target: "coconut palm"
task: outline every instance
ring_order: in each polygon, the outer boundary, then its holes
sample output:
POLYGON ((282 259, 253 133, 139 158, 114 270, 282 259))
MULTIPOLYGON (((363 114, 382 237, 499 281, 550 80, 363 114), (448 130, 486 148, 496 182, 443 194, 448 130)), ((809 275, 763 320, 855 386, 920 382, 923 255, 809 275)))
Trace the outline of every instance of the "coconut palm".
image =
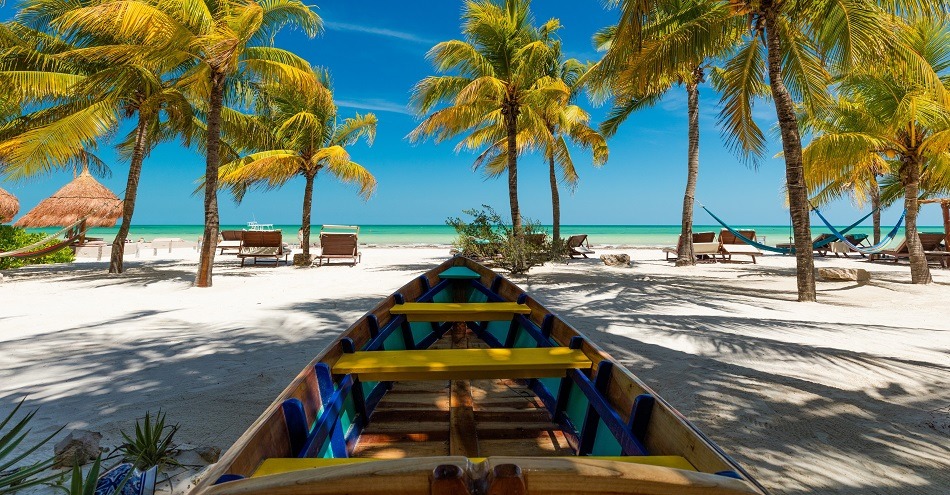
MULTIPOLYGON (((438 142, 471 131, 473 136, 482 133, 489 137, 493 131, 487 128, 500 124, 505 128, 509 198, 513 233, 516 239, 522 239, 522 222, 518 200, 517 167, 519 121, 543 119, 534 109, 545 107, 539 103, 556 100, 567 101, 570 91, 563 82, 548 75, 546 63, 550 58, 550 47, 543 38, 560 26, 555 19, 538 28, 533 25, 529 0, 507 0, 501 5, 490 0, 469 0, 464 6, 462 32, 465 39, 440 42, 427 53, 437 71, 452 74, 427 77, 414 86, 411 103, 419 114, 424 115, 443 103, 445 108, 430 113, 408 136, 414 143, 432 136, 438 142)), ((489 145, 495 141, 487 138, 481 142, 489 145)))
POLYGON ((204 205, 205 225, 195 286, 208 288, 212 282, 212 268, 219 227, 217 195, 218 170, 222 160, 221 140, 222 112, 226 102, 244 103, 255 83, 278 83, 300 88, 311 86, 316 78, 307 62, 293 53, 272 46, 276 33, 285 26, 301 27, 308 36, 315 36, 322 28, 322 20, 306 5, 299 0, 268 0, 260 2, 249 0, 198 1, 176 0, 130 0, 126 1, 96 0, 90 4, 69 10, 55 17, 53 22, 72 33, 107 33, 123 44, 90 50, 89 56, 111 61, 159 57, 178 60, 183 72, 178 81, 185 88, 193 104, 205 115, 204 148, 206 153, 204 205))
POLYGON ((320 171, 324 170, 342 182, 357 184, 361 196, 368 199, 375 190, 376 180, 367 169, 352 160, 346 149, 362 138, 371 146, 375 136, 377 119, 373 113, 340 119, 329 89, 328 76, 306 91, 272 85, 266 89, 258 117, 244 117, 257 120, 256 127, 269 130, 268 147, 252 146, 255 150, 244 157, 223 165, 219 171, 221 185, 229 187, 239 200, 248 187, 278 188, 297 176, 305 180, 302 219, 302 247, 304 258, 309 260, 311 214, 314 183, 320 171))
MULTIPOLYGON (((815 126, 817 135, 805 150, 804 159, 814 180, 812 187, 819 187, 841 181, 855 175, 875 174, 885 165, 885 158, 896 159, 893 172, 903 188, 906 214, 906 241, 910 255, 912 283, 932 283, 926 258, 917 234, 918 198, 931 192, 920 188, 921 182, 932 175, 945 176, 950 165, 950 80, 938 90, 921 83, 905 69, 907 64, 898 62, 886 64, 848 75, 838 86, 839 97, 818 113, 819 122, 815 126)), ((934 77, 945 74, 950 65, 950 30, 945 23, 927 19, 902 28, 902 37, 918 56, 930 65, 934 77)))
MULTIPOLYGON (((744 21, 733 13, 728 4, 717 0, 675 0, 659 3, 645 22, 641 20, 637 26, 631 26, 631 19, 623 15, 619 24, 605 29, 595 35, 595 42, 606 54, 592 69, 588 77, 597 100, 612 94, 614 106, 601 128, 605 135, 613 136, 625 120, 636 111, 655 104, 675 85, 684 85, 687 93, 688 127, 687 181, 683 204, 677 266, 695 265, 692 244, 693 209, 699 165, 699 85, 703 82, 711 60, 724 54, 740 41, 744 21)), ((633 0, 619 1, 622 13, 628 14, 636 10, 633 0)))

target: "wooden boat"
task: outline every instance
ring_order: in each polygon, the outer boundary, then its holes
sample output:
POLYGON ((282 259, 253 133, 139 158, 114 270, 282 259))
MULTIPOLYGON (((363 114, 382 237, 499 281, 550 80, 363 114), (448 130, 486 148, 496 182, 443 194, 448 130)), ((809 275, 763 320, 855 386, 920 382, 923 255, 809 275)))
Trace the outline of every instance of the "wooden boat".
POLYGON ((457 256, 410 282, 365 314, 305 368, 195 486, 194 494, 569 494, 765 494, 764 489, 707 437, 633 375, 567 323, 508 280, 468 259, 457 256))

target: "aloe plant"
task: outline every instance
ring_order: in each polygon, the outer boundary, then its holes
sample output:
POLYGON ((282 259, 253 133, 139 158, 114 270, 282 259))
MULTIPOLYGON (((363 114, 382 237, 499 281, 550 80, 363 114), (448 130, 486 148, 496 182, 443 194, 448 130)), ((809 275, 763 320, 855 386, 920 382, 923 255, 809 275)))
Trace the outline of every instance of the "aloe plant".
POLYGON ((32 430, 26 428, 38 410, 32 411, 24 416, 7 430, 25 400, 24 398, 0 423, 0 494, 11 493, 18 490, 47 482, 58 476, 58 471, 46 476, 36 477, 42 472, 52 467, 55 462, 55 457, 20 466, 15 466, 43 446, 63 429, 61 428, 40 441, 33 444, 18 454, 13 453, 24 441, 32 430))
POLYGON ((125 441, 117 450, 122 453, 125 460, 132 463, 140 470, 146 470, 154 466, 161 468, 166 465, 180 465, 173 456, 174 450, 172 440, 179 427, 177 424, 165 426, 166 414, 160 411, 155 415, 153 423, 151 414, 147 411, 142 422, 136 421, 134 438, 123 431, 122 435, 125 441))

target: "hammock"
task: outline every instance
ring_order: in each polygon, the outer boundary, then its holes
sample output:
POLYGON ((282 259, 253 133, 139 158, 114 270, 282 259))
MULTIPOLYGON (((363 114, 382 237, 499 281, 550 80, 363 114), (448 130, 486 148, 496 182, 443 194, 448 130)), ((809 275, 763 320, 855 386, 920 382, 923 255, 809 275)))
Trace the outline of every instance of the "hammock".
POLYGON ((30 258, 42 256, 59 250, 69 246, 73 242, 80 238, 85 232, 84 224, 87 218, 84 217, 73 224, 64 228, 59 231, 33 243, 8 252, 0 252, 0 258, 30 258), (43 246, 51 241, 56 239, 62 234, 66 234, 66 238, 62 241, 50 246, 43 246))
POLYGON ((907 211, 904 210, 897 223, 893 229, 876 245, 866 248, 861 247, 854 244, 849 241, 844 237, 843 232, 837 231, 817 209, 814 209, 815 212, 825 225, 831 230, 832 234, 851 249, 864 254, 877 254, 884 250, 893 240, 896 236, 901 226, 907 211))
MULTIPOLYGON (((781 248, 760 243, 746 237, 739 232, 728 225, 704 206, 701 205, 703 209, 719 223, 731 233, 739 239, 748 244, 756 247, 762 250, 786 255, 795 253, 795 248, 781 248)), ((862 222, 871 216, 875 212, 872 211, 854 223, 838 232, 831 227, 833 232, 836 237, 831 237, 813 243, 813 250, 818 249, 836 240, 837 237, 843 240, 843 235, 856 227, 862 222)), ((815 209, 816 213, 819 210, 815 209)))

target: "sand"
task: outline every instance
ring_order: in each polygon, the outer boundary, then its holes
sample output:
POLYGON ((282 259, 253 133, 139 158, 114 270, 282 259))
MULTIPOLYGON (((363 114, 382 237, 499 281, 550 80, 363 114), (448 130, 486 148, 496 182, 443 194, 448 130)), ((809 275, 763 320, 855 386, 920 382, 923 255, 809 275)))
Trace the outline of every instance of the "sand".
MULTIPOLYGON (((635 260, 634 268, 605 267, 599 260, 582 260, 539 267, 515 281, 623 362, 741 463, 774 494, 947 494, 950 480, 950 269, 933 269, 935 285, 911 286, 908 266, 830 258, 817 258, 816 265, 869 269, 871 283, 818 282, 820 304, 795 302, 794 258, 768 255, 757 264, 705 264, 691 268, 674 268, 658 250, 626 250, 635 260)), ((105 262, 85 261, 62 267, 39 267, 4 272, 0 287, 0 414, 26 396, 28 408, 40 407, 32 429, 39 436, 63 425, 102 432, 102 444, 113 448, 146 411, 162 410, 181 427, 176 437, 189 467, 159 489, 183 493, 202 464, 192 449, 205 446, 228 447, 310 358, 378 300, 448 256, 447 249, 365 249, 361 265, 299 269, 291 267, 239 267, 233 256, 218 257, 212 289, 190 288, 197 261, 192 248, 163 257, 157 252, 128 261, 128 272, 121 276, 105 276, 105 262)))

